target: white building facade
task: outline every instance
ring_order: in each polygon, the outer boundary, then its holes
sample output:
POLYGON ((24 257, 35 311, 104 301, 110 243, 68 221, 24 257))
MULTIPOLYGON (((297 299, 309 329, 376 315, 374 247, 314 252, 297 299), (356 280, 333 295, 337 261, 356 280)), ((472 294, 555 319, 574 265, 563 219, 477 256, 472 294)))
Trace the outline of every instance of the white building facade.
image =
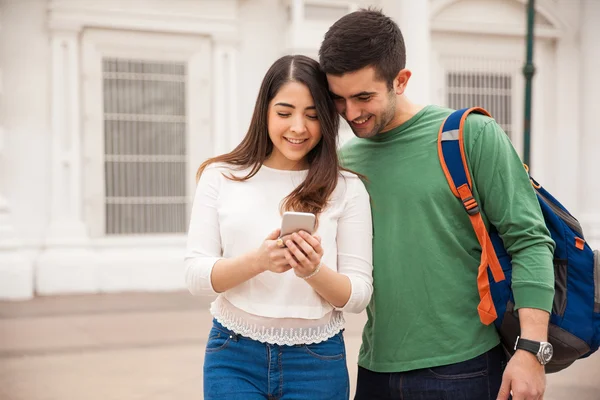
MULTIPOLYGON (((456 108, 479 105, 486 107, 509 134, 516 148, 522 153, 526 6, 526 0, 182 0, 114 1, 70 0, 0 0, 0 299, 26 299, 36 295, 130 291, 162 291, 183 289, 183 260, 185 237, 197 167, 206 158, 232 149, 245 134, 262 77, 272 62, 283 54, 300 53, 315 57, 326 29, 342 15, 364 6, 375 5, 397 20, 406 38, 408 68, 414 72, 407 95, 419 104, 435 103, 456 108)), ((600 44, 600 0, 537 0, 531 165, 534 176, 581 220, 588 243, 600 248, 600 137, 595 119, 600 109, 600 44)), ((345 128, 342 138, 352 135, 345 128)))

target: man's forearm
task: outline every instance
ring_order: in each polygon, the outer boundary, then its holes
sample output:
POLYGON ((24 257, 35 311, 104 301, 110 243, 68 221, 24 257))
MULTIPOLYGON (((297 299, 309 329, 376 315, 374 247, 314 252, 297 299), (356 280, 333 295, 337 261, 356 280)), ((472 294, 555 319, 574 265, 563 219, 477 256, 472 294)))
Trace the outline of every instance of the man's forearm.
POLYGON ((543 310, 531 308, 521 308, 518 310, 519 316, 521 333, 520 334, 521 338, 537 341, 547 341, 548 335, 549 313, 543 310))

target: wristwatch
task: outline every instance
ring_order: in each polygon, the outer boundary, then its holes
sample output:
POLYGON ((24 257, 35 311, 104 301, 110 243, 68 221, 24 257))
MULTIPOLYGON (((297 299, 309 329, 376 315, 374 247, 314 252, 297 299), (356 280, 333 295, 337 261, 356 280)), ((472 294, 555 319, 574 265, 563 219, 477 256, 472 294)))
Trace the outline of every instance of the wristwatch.
POLYGON ((515 352, 518 349, 524 350, 534 354, 541 365, 546 365, 552 359, 553 353, 553 347, 550 343, 546 342, 542 342, 534 341, 522 338, 518 335, 514 347, 515 352))

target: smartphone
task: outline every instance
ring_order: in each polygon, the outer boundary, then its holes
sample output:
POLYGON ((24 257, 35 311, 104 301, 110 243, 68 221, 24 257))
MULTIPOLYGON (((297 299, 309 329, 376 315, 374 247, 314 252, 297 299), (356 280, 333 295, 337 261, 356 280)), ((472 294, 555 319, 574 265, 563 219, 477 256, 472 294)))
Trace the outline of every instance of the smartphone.
POLYGON ((303 230, 310 234, 314 233, 316 219, 315 215, 311 213, 295 212, 284 212, 282 219, 281 232, 280 236, 282 237, 298 231, 303 230))

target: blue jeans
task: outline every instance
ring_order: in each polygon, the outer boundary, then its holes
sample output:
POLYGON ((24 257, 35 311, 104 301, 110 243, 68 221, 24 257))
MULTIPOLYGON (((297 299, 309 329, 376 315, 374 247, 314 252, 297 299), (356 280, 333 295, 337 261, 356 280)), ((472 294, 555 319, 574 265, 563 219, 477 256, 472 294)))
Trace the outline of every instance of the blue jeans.
POLYGON ((326 341, 317 344, 288 346, 282 346, 263 343, 238 335, 224 327, 215 320, 210 332, 206 350, 204 366, 204 400, 211 400, 277 400, 347 400, 349 396, 349 378, 346 363, 345 346, 342 331, 326 341))
POLYGON ((500 345, 477 357, 460 363, 399 373, 378 373, 359 367, 357 386, 356 400, 390 400, 394 399, 411 400, 496 400, 499 389, 501 385, 503 371, 506 365, 506 357, 500 345))

